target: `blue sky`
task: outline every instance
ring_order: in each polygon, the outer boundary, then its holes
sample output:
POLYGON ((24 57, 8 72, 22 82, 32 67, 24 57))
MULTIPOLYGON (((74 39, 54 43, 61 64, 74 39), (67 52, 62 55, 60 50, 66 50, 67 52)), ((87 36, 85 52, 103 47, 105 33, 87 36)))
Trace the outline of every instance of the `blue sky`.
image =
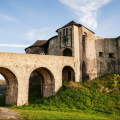
POLYGON ((119 27, 120 29, 120 0, 0 0, 0 52, 25 53, 24 49, 29 46, 33 44, 36 40, 46 40, 53 36, 57 34, 55 31, 72 20, 85 26, 95 32, 95 35, 98 36, 108 38, 114 38, 120 36, 119 27))

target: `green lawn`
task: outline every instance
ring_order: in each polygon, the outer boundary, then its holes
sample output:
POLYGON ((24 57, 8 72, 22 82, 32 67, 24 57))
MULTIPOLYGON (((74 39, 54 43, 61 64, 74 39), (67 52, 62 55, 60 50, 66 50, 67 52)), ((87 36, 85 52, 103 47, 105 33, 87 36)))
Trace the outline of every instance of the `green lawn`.
POLYGON ((19 116, 27 120, 29 120, 34 118, 35 119, 44 120, 48 119, 46 120, 54 119, 56 120, 63 119, 76 120, 74 119, 81 120, 85 119, 88 120, 97 120, 95 119, 100 120, 111 120, 111 118, 109 118, 102 116, 92 114, 78 113, 74 112, 76 113, 72 112, 74 113, 70 112, 64 112, 50 111, 34 110, 17 110, 22 114, 19 116))

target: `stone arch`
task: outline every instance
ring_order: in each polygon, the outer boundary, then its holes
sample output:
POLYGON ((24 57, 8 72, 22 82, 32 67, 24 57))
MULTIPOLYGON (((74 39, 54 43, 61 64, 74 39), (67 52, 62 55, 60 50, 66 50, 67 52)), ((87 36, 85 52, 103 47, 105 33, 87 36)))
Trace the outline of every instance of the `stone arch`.
POLYGON ((72 81, 75 82, 75 74, 74 69, 70 66, 64 66, 64 68, 62 70, 62 82, 68 82, 72 81))
POLYGON ((0 72, 2 76, 3 74, 4 79, 5 77, 7 87, 6 94, 6 104, 8 104, 17 105, 18 91, 18 81, 14 73, 10 70, 6 68, 2 67, 0 67, 0 72))
POLYGON ((44 67, 39 67, 41 68, 36 68, 36 69, 31 72, 33 73, 33 71, 37 73, 40 77, 41 79, 41 89, 42 97, 47 97, 51 96, 55 94, 55 80, 53 75, 51 71, 44 67))
POLYGON ((63 50, 63 56, 72 56, 72 50, 68 48, 67 48, 63 50))

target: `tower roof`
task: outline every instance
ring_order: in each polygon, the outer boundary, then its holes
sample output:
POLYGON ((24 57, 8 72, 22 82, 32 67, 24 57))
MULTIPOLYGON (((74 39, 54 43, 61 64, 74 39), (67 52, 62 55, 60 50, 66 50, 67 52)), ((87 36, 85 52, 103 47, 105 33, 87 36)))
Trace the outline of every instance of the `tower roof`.
POLYGON ((71 21, 62 27, 56 30, 57 33, 59 29, 73 25, 79 26, 83 26, 84 27, 90 31, 94 34, 95 34, 95 33, 81 24, 77 23, 76 22, 72 20, 73 21, 71 21))

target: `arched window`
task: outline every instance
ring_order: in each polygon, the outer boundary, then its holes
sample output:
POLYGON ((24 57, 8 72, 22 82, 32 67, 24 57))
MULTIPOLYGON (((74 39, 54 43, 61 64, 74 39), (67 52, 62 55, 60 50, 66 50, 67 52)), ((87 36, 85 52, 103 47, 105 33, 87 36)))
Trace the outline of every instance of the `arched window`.
POLYGON ((64 56, 72 56, 72 52, 70 48, 69 50, 68 48, 64 50, 63 55, 64 56))

